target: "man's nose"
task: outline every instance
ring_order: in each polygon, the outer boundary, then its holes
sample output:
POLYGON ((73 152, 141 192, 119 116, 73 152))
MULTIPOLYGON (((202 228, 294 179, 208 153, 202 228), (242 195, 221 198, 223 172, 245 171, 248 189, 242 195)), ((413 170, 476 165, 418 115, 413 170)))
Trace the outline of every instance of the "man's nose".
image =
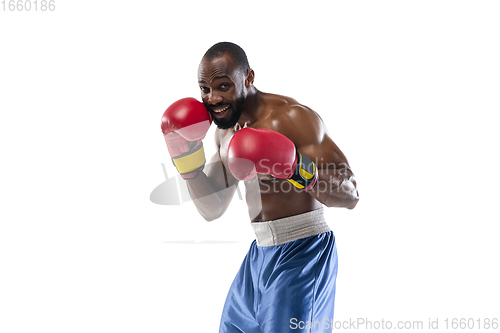
POLYGON ((219 103, 223 100, 219 93, 210 92, 208 100, 208 103, 214 105, 219 103))

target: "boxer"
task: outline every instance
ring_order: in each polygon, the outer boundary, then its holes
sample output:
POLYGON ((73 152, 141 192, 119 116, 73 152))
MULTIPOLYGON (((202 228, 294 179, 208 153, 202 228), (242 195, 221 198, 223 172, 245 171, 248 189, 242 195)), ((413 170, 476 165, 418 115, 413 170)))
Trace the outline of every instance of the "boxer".
POLYGON ((314 111, 291 98, 259 91, 254 85, 255 72, 250 68, 245 52, 237 44, 222 42, 214 45, 203 56, 198 69, 198 83, 200 88, 202 103, 192 99, 181 99, 166 110, 162 118, 162 130, 174 164, 186 181, 191 197, 201 215, 208 221, 215 220, 224 214, 236 190, 236 184, 243 180, 247 191, 247 201, 251 223, 256 236, 230 288, 222 313, 219 332, 267 333, 304 331, 311 332, 330 332, 333 318, 337 267, 337 254, 334 234, 324 219, 323 207, 344 207, 353 210, 359 198, 353 173, 345 156, 331 138, 321 117, 314 111), (217 127, 215 134, 217 151, 206 164, 202 141, 212 121, 217 127))

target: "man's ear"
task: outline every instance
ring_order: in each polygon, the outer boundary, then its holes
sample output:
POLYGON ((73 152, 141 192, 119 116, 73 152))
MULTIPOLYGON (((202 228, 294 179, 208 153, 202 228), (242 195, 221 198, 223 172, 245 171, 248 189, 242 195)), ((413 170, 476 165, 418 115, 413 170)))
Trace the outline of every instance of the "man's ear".
POLYGON ((252 69, 248 69, 246 76, 245 85, 248 89, 251 85, 253 85, 255 74, 253 70, 252 69))

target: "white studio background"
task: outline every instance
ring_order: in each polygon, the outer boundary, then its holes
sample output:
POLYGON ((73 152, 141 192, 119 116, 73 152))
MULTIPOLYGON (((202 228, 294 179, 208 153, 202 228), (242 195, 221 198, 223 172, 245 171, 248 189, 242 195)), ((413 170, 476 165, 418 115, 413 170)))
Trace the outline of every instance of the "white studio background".
MULTIPOLYGON (((161 164, 165 163, 169 177, 175 176, 160 130, 160 118, 165 108, 180 97, 200 97, 195 76, 203 52, 218 41, 232 41, 243 47, 256 74, 255 85, 263 91, 291 96, 320 113, 334 140, 345 153, 357 177, 361 199, 356 210, 327 209, 328 220, 337 237, 339 265, 335 320, 357 319, 426 321, 438 318, 441 326, 446 318, 499 318, 500 314, 498 214, 498 123, 500 76, 500 5, 495 1, 405 1, 293 2, 265 2, 67 1, 55 0, 55 11, 12 11, 0 10, 0 130, 2 162, 0 168, 0 332, 216 332, 226 293, 253 238, 244 202, 236 197, 223 218, 207 224, 198 214, 192 202, 177 206, 156 205, 149 200, 150 192, 165 179, 161 164)), ((208 156, 214 153, 213 127, 204 141, 208 156)))

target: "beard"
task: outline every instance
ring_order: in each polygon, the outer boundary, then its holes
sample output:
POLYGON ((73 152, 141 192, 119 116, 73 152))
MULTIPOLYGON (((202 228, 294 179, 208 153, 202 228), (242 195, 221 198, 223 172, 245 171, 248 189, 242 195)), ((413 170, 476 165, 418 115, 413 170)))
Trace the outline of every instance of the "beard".
MULTIPOLYGON (((242 113, 242 107, 244 100, 244 98, 245 97, 241 96, 235 101, 234 105, 234 109, 232 104, 230 107, 234 110, 232 110, 233 112, 230 118, 228 119, 217 119, 216 117, 212 117, 212 119, 215 125, 220 129, 228 129, 234 127, 238 121, 242 113)), ((213 115, 214 111, 213 112, 210 108, 206 107, 209 112, 213 115)))

